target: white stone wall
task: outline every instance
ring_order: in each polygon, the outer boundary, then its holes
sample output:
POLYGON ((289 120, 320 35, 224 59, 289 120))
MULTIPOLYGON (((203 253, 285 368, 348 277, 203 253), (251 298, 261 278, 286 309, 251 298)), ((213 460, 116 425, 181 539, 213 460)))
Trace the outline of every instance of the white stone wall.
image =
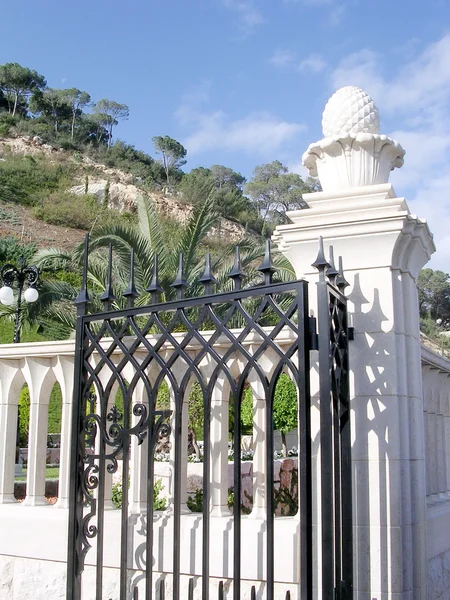
POLYGON ((450 600, 450 549, 432 558, 429 562, 429 579, 428 600, 450 600))
POLYGON ((422 347, 422 358, 424 427, 424 437, 426 457, 427 506, 428 589, 428 600, 450 600, 450 361, 422 347))

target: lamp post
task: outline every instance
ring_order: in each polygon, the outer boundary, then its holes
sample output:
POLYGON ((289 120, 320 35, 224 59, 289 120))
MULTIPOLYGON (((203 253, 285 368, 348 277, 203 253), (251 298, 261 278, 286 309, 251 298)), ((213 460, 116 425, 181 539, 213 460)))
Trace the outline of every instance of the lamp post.
MULTIPOLYGON (((26 302, 31 303, 37 300, 39 295, 36 287, 39 277, 39 270, 36 266, 32 266, 25 265, 24 257, 20 255, 17 267, 9 263, 0 268, 0 275, 2 286, 0 289, 0 302, 8 307, 14 303, 14 297, 13 286, 17 283, 17 302, 15 314, 13 343, 19 343, 21 330, 20 315, 22 307, 22 295, 26 302), (24 286, 27 282, 27 287, 24 292, 24 286)), ((20 427, 19 414, 18 412, 17 423, 16 462, 16 474, 20 475, 22 471, 21 465, 19 464, 20 446, 20 427)))
POLYGON ((0 270, 0 277, 3 285, 0 289, 0 302, 8 306, 14 304, 14 297, 13 286, 17 283, 17 304, 15 314, 15 321, 13 343, 19 343, 20 339, 21 329, 20 316, 22 308, 22 295, 26 302, 31 303, 37 300, 39 295, 36 287, 39 277, 39 270, 36 266, 30 265, 25 265, 24 257, 20 255, 17 267, 11 264, 5 264, 0 270), (24 290, 25 283, 29 286, 24 290))

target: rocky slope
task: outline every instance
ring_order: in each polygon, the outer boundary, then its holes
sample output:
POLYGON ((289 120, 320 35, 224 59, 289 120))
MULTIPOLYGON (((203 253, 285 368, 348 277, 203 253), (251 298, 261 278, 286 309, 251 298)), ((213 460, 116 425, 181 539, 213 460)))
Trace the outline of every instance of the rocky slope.
MULTIPOLYGON (((45 156, 52 163, 69 163, 75 167, 77 184, 67 191, 81 195, 87 193, 95 195, 102 203, 107 193, 109 207, 122 211, 135 211, 137 198, 144 192, 133 183, 133 176, 117 169, 108 167, 80 154, 65 151, 44 143, 40 137, 21 136, 23 137, 0 139, 0 160, 7 160, 8 153, 36 156, 45 156)), ((38 247, 47 246, 55 246, 70 250, 84 237, 84 231, 48 224, 34 218, 29 210, 21 206, 0 202, 0 236, 13 235, 25 242, 35 242, 38 247)), ((158 208, 164 215, 184 223, 188 218, 192 208, 180 201, 179 197, 164 190, 152 192, 147 192, 158 208)), ((246 232, 241 225, 222 218, 219 229, 211 233, 229 240, 238 241, 246 232)))

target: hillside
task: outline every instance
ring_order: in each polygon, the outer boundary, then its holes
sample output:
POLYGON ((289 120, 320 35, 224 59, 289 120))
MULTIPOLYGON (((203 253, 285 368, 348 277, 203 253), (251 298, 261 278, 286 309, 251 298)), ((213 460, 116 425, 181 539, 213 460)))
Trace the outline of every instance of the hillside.
MULTIPOLYGON (((0 162, 7 163, 19 158, 38 161, 40 165, 58 167, 70 174, 66 191, 80 198, 80 203, 85 195, 95 197, 100 207, 106 203, 109 209, 123 213, 133 213, 136 208, 136 202, 139 195, 148 194, 162 214, 181 223, 185 222, 192 210, 191 206, 181 201, 179 194, 164 189, 151 191, 143 189, 133 182, 136 178, 131 174, 94 161, 86 155, 63 150, 44 143, 38 136, 23 136, 15 138, 0 138, 0 162)), ((6 194, 0 201, 0 237, 12 235, 23 242, 34 242, 37 247, 54 246, 69 250, 83 239, 86 228, 78 228, 56 223, 49 223, 37 218, 35 208, 9 201, 6 194)), ((238 241, 245 233, 244 227, 237 223, 222 219, 220 226, 214 233, 220 238, 238 241)), ((0 198, 4 195, 0 192, 0 198)))

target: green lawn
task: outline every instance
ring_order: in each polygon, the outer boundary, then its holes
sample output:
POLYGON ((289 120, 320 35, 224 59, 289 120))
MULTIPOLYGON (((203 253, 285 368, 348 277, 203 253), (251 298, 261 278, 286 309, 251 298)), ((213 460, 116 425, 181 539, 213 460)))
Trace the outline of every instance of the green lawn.
MULTIPOLYGON (((59 467, 47 467, 46 470, 46 479, 58 479, 59 475, 59 467)), ((23 469, 23 474, 21 477, 17 477, 16 476, 15 481, 26 481, 26 469, 23 469)))

